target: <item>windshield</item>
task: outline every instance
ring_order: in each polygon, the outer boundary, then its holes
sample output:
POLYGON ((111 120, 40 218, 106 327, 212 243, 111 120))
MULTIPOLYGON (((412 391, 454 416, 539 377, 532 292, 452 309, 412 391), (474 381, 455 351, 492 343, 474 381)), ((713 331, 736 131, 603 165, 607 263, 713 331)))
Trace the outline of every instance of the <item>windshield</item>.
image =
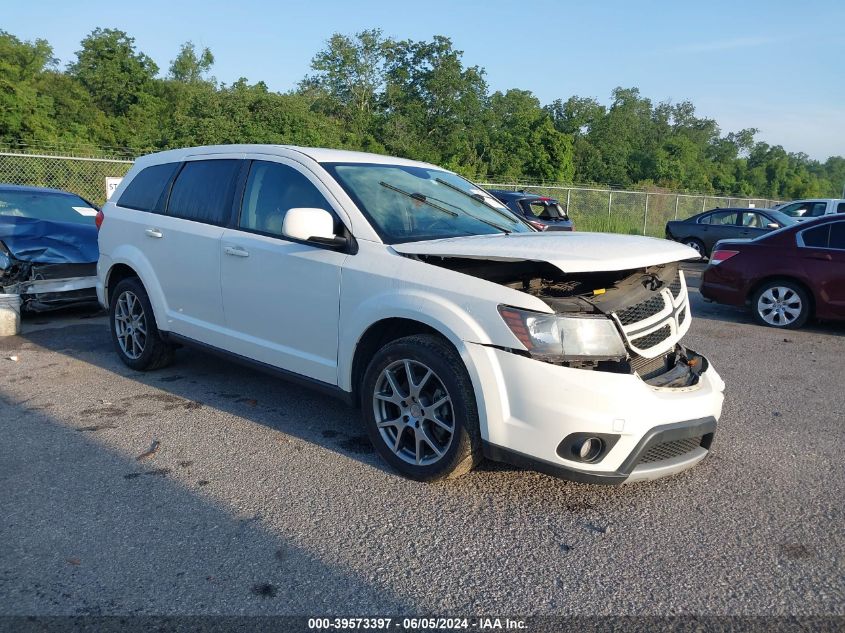
POLYGON ((18 191, 0 191, 0 217, 16 217, 43 220, 56 222, 94 225, 97 210, 80 197, 70 194, 18 191))
POLYGON ((384 241, 388 244, 463 236, 518 232, 533 232, 532 228, 511 212, 497 200, 473 184, 454 174, 439 169, 379 164, 337 163, 323 165, 334 177, 367 217, 384 241))

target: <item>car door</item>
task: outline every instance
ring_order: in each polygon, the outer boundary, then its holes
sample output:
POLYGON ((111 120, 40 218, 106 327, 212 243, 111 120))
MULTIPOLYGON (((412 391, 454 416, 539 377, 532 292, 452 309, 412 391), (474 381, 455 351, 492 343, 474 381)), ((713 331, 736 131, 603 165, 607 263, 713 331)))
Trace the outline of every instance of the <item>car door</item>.
POLYGON ((823 318, 827 316, 838 318, 845 318, 845 220, 825 224, 802 231, 798 235, 798 249, 806 275, 816 286, 817 303, 816 310, 818 315, 823 318))
POLYGON ((700 234, 707 253, 712 252, 713 246, 720 240, 740 237, 739 232, 737 211, 717 211, 698 221, 702 226, 700 234), (705 218, 709 222, 704 222, 705 218))
MULTIPOLYGON (((327 247, 287 239, 282 236, 284 217, 289 209, 299 207, 319 207, 337 214, 328 200, 329 193, 310 172, 294 161, 281 158, 251 161, 236 226, 225 231, 220 245, 222 298, 229 340, 227 348, 236 353, 270 365, 330 384, 337 384, 338 319, 342 265, 349 255, 327 247)), ((342 226, 337 218, 338 231, 342 226)))
POLYGON ((775 222, 759 212, 753 211, 744 211, 739 214, 739 228, 738 237, 745 239, 754 239, 762 236, 770 231, 769 225, 775 222))
POLYGON ((220 344, 224 321, 220 289, 220 242, 223 232, 223 226, 229 222, 237 180, 243 161, 232 157, 200 157, 185 161, 171 186, 165 214, 149 216, 143 227, 143 251, 151 264, 165 300, 166 327, 168 331, 213 345, 220 344))

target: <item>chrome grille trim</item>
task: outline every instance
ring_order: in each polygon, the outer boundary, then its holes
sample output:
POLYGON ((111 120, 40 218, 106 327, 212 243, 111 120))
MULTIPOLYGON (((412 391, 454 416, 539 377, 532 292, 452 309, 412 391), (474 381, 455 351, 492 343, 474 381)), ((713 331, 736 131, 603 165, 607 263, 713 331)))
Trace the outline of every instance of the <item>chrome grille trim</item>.
POLYGON ((688 292, 683 272, 679 271, 676 280, 645 301, 618 311, 612 315, 622 331, 629 348, 635 354, 650 360, 671 350, 691 326, 688 311, 688 292), (655 310, 662 302, 662 309, 655 310))

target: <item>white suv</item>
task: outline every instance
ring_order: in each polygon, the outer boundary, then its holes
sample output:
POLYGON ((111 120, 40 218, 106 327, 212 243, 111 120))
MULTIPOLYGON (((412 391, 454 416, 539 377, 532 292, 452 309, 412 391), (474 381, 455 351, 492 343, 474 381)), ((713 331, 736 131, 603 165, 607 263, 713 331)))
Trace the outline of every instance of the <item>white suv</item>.
POLYGON ((705 358, 679 344, 691 324, 687 288, 677 263, 696 254, 689 248, 666 240, 618 235, 537 231, 484 191, 455 174, 429 164, 371 154, 283 146, 233 145, 167 151, 139 158, 99 215, 98 297, 108 309, 116 352, 128 366, 143 371, 171 363, 175 343, 194 344, 319 388, 361 407, 368 435, 383 458, 403 474, 422 481, 453 477, 469 471, 484 456, 585 482, 612 483, 658 478, 690 467, 707 455, 722 407, 724 383, 705 358))

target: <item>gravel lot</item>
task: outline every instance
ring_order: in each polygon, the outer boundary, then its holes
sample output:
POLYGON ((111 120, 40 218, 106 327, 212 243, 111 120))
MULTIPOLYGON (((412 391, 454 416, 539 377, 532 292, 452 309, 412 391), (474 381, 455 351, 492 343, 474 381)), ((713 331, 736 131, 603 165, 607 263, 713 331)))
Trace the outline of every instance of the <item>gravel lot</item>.
MULTIPOLYGON (((845 615, 845 474, 843 452, 845 325, 821 324, 788 334, 756 326, 744 311, 704 303, 693 290, 694 322, 686 344, 708 355, 728 384, 728 397, 712 454, 699 466, 674 478, 622 487, 590 486, 491 464, 453 483, 426 485, 404 480, 381 464, 360 427, 358 412, 314 393, 195 351, 181 350, 173 367, 146 375, 126 369, 112 351, 105 318, 77 313, 26 318, 22 336, 0 340, 0 614, 294 614, 303 615, 442 614, 638 614, 845 615)), ((702 266, 690 265, 693 285, 702 266)))

